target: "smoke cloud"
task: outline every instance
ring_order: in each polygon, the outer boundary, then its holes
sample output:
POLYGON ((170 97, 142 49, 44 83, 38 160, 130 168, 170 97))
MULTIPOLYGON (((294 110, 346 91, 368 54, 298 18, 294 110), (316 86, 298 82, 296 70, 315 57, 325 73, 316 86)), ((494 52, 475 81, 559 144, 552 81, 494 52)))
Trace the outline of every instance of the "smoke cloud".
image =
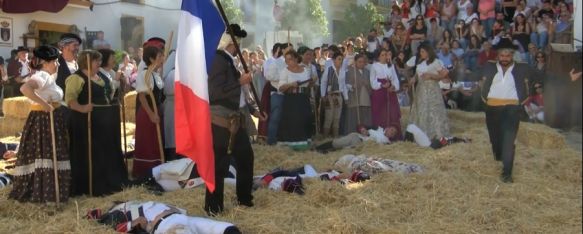
MULTIPOLYGON (((236 2, 244 13, 244 21, 243 26, 252 36, 248 38, 244 41, 244 46, 254 49, 256 45, 261 45, 268 54, 272 46, 275 42, 287 42, 287 32, 288 28, 282 28, 279 22, 276 22, 273 14, 274 0, 238 0, 236 2)), ((305 29, 313 28, 316 22, 312 22, 309 18, 303 17, 297 17, 294 25, 291 26, 291 42, 295 45, 301 43, 310 47, 315 47, 327 42, 328 37, 320 35, 319 33, 305 29)), ((277 0, 278 5, 282 8, 283 11, 290 10, 285 8, 286 3, 290 1, 308 1, 306 0, 277 0)), ((298 13, 298 16, 303 15, 298 13)), ((324 8, 324 3, 322 3, 324 8)))

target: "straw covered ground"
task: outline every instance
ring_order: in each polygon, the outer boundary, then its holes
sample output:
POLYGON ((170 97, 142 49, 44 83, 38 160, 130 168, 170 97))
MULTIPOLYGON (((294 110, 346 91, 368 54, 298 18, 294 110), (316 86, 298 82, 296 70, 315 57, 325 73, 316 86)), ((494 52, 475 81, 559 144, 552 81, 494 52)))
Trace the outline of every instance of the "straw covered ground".
MULTIPOLYGON (((316 180, 306 181, 306 194, 302 196, 266 190, 255 191, 255 208, 234 207, 234 188, 226 187, 226 212, 217 218, 236 224, 246 233, 444 233, 582 233, 582 161, 581 152, 568 148, 563 137, 554 130, 540 125, 522 123, 517 146, 513 184, 502 184, 499 180, 501 165, 495 162, 491 154, 483 114, 452 111, 450 115, 453 134, 472 138, 473 143, 452 145, 439 150, 423 149, 411 143, 401 143, 384 146, 368 143, 363 146, 323 155, 311 152, 295 152, 285 148, 255 145, 255 173, 260 174, 277 167, 291 168, 310 163, 319 171, 329 169, 338 158, 346 154, 362 154, 420 164, 426 169, 423 174, 407 175, 386 173, 375 175, 370 181, 345 187, 337 183, 316 180)), ((108 208, 112 201, 133 199, 161 201, 187 209, 190 215, 203 216, 204 188, 166 193, 161 196, 151 194, 142 188, 132 188, 105 198, 91 198, 83 197, 71 199, 60 212, 54 212, 54 208, 29 204, 22 204, 6 199, 11 187, 0 190, 0 233, 113 233, 112 229, 82 218, 89 208, 108 208)))

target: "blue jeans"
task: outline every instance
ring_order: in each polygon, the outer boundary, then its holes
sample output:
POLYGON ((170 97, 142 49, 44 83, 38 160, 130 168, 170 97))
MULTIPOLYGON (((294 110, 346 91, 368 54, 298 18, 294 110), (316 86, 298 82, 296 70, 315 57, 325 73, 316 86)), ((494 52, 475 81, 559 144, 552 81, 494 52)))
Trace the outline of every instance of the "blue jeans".
POLYGON ((268 124, 268 137, 267 142, 270 146, 277 143, 277 134, 282 111, 284 96, 284 95, 279 94, 275 93, 271 95, 271 106, 270 104, 271 111, 268 124))
POLYGON ((540 49, 544 48, 547 44, 548 42, 548 38, 549 36, 547 31, 541 33, 537 33, 535 32, 531 33, 531 43, 533 43, 540 49))

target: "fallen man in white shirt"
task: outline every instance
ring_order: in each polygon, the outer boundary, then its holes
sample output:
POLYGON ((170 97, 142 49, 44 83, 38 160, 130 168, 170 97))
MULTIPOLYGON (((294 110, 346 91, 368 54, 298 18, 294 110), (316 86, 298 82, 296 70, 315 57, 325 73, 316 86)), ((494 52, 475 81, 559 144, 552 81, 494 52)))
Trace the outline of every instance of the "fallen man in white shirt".
POLYGON ((174 233, 195 234, 199 233, 212 234, 239 234, 242 232, 233 224, 214 220, 206 218, 188 216, 185 210, 173 206, 158 202, 150 201, 145 202, 133 201, 116 204, 104 214, 98 209, 93 210, 88 213, 87 218, 92 219, 96 219, 99 223, 112 226, 117 232, 128 233, 152 233, 156 234, 169 233, 174 233))
POLYGON ((303 179, 312 178, 320 178, 321 180, 334 181, 338 181, 344 185, 351 183, 363 182, 370 179, 370 176, 365 172, 358 170, 349 170, 351 173, 344 173, 333 170, 329 170, 325 172, 319 173, 310 165, 308 164, 305 166, 290 170, 285 170, 278 168, 262 176, 255 177, 253 188, 255 190, 259 188, 268 188, 275 191, 284 191, 301 195, 303 195, 305 191, 303 184, 303 179))
POLYGON ((359 126, 358 132, 354 132, 349 134, 345 136, 340 137, 330 141, 325 142, 315 147, 315 150, 321 153, 327 153, 331 151, 357 146, 361 144, 365 141, 373 141, 379 144, 389 144, 395 141, 402 140, 398 130, 396 126, 391 126, 384 129, 380 127, 376 128, 368 128, 363 126, 359 126))
POLYGON ((414 142, 418 145, 422 147, 430 147, 433 149, 439 149, 446 146, 457 143, 470 143, 471 139, 467 138, 453 137, 444 137, 437 139, 429 139, 426 133, 421 130, 420 128, 413 124, 409 124, 406 129, 405 136, 405 141, 409 141, 414 142))

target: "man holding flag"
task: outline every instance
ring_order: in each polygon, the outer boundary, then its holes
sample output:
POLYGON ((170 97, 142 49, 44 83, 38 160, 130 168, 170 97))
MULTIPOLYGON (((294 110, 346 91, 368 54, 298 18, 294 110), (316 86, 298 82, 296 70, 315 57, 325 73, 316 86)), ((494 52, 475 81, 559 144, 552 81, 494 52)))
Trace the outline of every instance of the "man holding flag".
MULTIPOLYGON (((241 103, 249 106, 250 112, 261 120, 265 120, 265 116, 261 115, 257 107, 245 104, 245 96, 240 87, 251 82, 251 73, 240 74, 234 66, 234 55, 237 49, 230 36, 225 33, 225 24, 211 0, 199 0, 195 1, 183 1, 178 33, 175 78, 175 121, 177 153, 187 156, 196 162, 197 170, 207 186, 205 209, 210 216, 223 211, 224 181, 229 165, 229 156, 233 156, 236 162, 237 178, 236 190, 239 205, 253 206, 252 187, 254 156, 253 151, 245 130, 240 124, 242 116, 239 110, 241 103)), ((237 24, 230 27, 235 36, 241 38, 247 35, 237 24)))
MULTIPOLYGON (((249 139, 242 123, 244 117, 239 111, 239 106, 247 106, 252 114, 261 120, 265 120, 265 117, 261 115, 257 106, 246 104, 242 91, 242 86, 251 83, 251 73, 240 74, 234 64, 236 48, 229 34, 224 34, 221 40, 209 74, 209 96, 215 159, 215 181, 216 185, 214 193, 207 190, 205 202, 205 210, 212 214, 223 211, 223 194, 224 178, 228 171, 230 156, 234 156, 237 173, 237 181, 236 188, 239 205, 253 206, 252 187, 254 155, 249 139)), ((236 37, 242 38, 246 36, 246 32, 237 26, 231 26, 236 37)))

